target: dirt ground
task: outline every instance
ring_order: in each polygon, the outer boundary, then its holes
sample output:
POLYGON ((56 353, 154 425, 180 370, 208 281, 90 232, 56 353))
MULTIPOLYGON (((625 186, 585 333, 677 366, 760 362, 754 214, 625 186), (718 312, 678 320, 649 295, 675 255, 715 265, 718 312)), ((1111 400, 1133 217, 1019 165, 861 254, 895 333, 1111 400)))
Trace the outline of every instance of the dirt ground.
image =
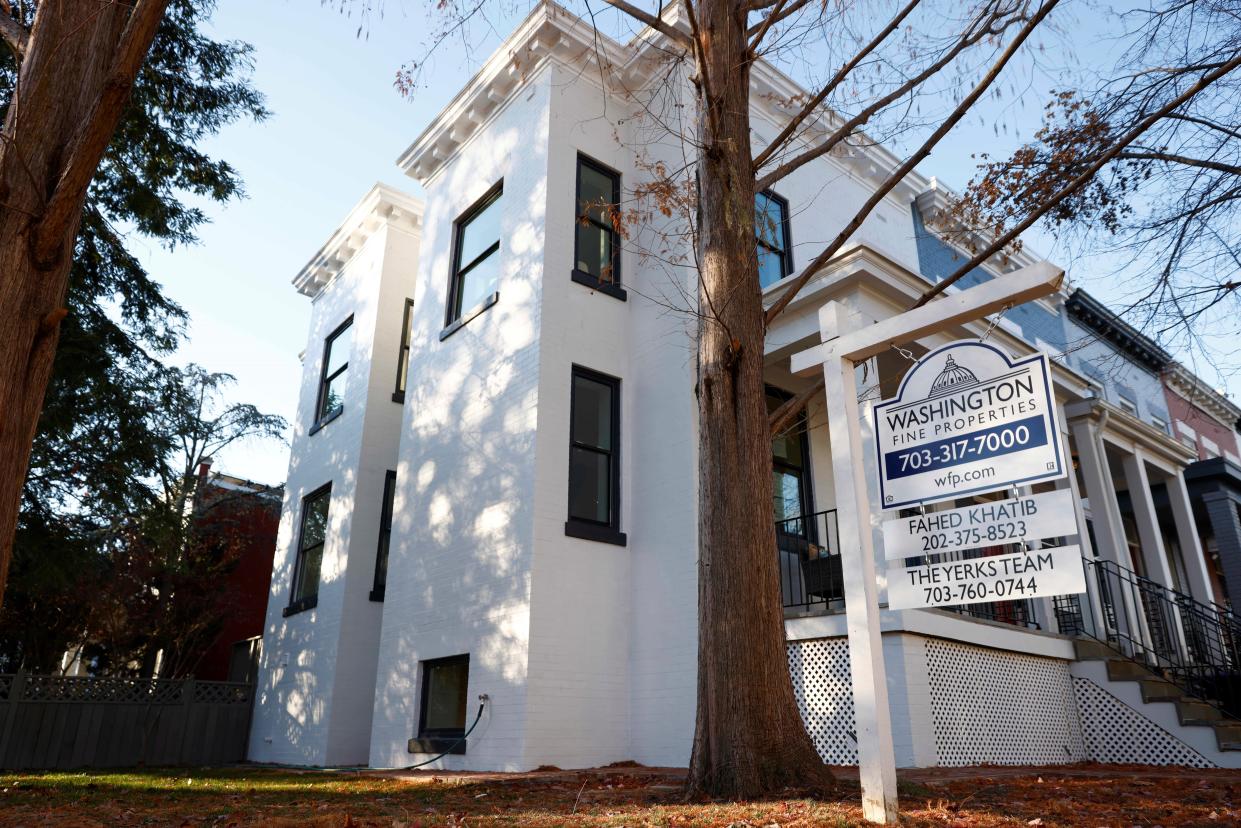
MULTIPOLYGON (((248 826, 337 828, 439 826, 730 826, 734 827, 862 825, 855 771, 839 768, 836 792, 787 791, 783 797, 751 802, 686 802, 680 788, 684 771, 623 765, 584 771, 542 770, 523 774, 339 773, 282 770, 255 766, 103 772, 0 774, 0 826, 108 826, 248 826)), ((953 768, 901 773, 902 824, 910 826, 1091 826, 1241 826, 1241 772, 1093 765, 1040 768, 953 768)))

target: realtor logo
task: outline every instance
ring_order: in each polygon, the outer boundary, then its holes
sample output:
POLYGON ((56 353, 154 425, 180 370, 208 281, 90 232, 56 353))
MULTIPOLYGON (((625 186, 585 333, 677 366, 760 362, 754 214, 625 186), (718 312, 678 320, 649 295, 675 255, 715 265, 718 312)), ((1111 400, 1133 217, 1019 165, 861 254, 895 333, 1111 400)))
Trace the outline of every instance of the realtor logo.
POLYGON ((1050 364, 1043 353, 1015 361, 994 345, 971 340, 952 343, 927 354, 907 373, 895 398, 878 402, 873 411, 882 500, 886 509, 934 502, 1062 477, 1065 471, 1050 382, 1050 364))

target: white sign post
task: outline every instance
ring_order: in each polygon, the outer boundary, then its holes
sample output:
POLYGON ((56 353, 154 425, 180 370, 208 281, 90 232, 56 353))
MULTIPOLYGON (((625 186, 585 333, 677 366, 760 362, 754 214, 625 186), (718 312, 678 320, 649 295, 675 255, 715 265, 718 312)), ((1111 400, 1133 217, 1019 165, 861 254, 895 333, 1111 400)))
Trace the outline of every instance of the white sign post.
POLYGON ((1056 292, 1064 278, 1063 270, 1040 262, 882 321, 854 330, 845 308, 832 301, 819 310, 821 344, 791 357, 793 373, 804 373, 820 367, 824 374, 846 604, 846 617, 864 816, 870 822, 895 824, 897 820, 897 796, 894 751, 878 613, 876 569, 872 538, 875 520, 866 486, 855 365, 891 347, 973 321, 999 310, 1056 292))

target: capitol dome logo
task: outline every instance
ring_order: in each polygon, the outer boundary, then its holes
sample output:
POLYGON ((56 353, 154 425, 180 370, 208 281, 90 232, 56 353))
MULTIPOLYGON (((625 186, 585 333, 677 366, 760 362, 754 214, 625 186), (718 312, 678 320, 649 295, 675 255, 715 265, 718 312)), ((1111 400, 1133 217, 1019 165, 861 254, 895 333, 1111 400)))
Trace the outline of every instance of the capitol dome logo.
POLYGON ((958 365, 950 354, 943 369, 933 382, 928 395, 928 399, 955 393, 962 390, 978 386, 980 382, 973 372, 958 365))

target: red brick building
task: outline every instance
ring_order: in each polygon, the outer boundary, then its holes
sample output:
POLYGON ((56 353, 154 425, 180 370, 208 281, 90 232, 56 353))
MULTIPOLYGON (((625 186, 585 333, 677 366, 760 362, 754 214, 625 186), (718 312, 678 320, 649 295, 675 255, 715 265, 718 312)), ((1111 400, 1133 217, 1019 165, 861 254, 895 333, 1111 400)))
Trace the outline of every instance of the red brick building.
POLYGON ((212 473, 209 461, 201 465, 194 507, 196 523, 208 531, 228 532, 238 551, 236 564, 228 573, 221 587, 230 595, 230 607, 219 633, 198 663, 194 676, 204 680, 253 681, 257 665, 272 570, 272 566, 283 495, 283 486, 268 486, 221 473, 212 473))

